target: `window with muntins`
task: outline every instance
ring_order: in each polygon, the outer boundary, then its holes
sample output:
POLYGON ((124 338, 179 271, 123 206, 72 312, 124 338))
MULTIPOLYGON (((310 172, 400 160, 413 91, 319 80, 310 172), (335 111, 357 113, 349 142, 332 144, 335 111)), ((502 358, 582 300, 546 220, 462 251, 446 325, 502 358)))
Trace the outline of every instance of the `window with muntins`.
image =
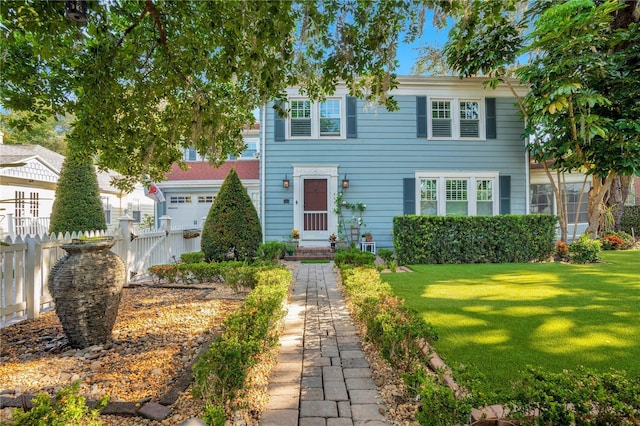
POLYGON ((446 179, 446 216, 464 216, 468 215, 468 198, 467 187, 468 181, 461 179, 446 179))
POLYGON ((104 210, 106 224, 110 224, 111 222, 111 208, 109 199, 106 197, 101 197, 103 208, 103 212, 104 210))
POLYGON ((479 138, 480 122, 479 102, 475 101, 459 101, 460 108, 459 112, 460 118, 460 138, 479 138))
POLYGON ((419 186, 416 196, 420 202, 419 210, 416 214, 428 215, 457 216, 495 215, 499 213, 498 178, 498 172, 471 172, 467 173, 449 172, 418 172, 416 176, 419 186))
POLYGON ((341 104, 339 100, 329 100, 325 102, 321 102, 319 106, 320 116, 320 136, 340 136, 341 132, 341 104))
POLYGON ((421 179, 420 182, 421 197, 420 208, 420 214, 425 215, 437 215, 438 209, 438 181, 435 179, 421 179))
POLYGON ((452 135, 451 103, 450 101, 441 100, 437 101, 432 101, 432 137, 443 137, 450 138, 452 135))
MULTIPOLYGON (((576 218, 578 223, 588 223, 588 198, 587 193, 591 187, 588 185, 584 188, 585 192, 580 200, 580 194, 582 190, 583 183, 567 183, 565 187, 567 204, 567 222, 570 224, 576 223, 576 218)), ((553 191, 550 184, 531 184, 530 195, 531 213, 546 214, 557 214, 557 208, 553 191)))
POLYGON ((456 98, 448 99, 441 99, 433 98, 428 102, 429 110, 428 119, 429 134, 429 138, 434 139, 485 139, 483 119, 484 113, 482 104, 479 100, 469 99, 460 99, 456 98))
POLYGON ((302 100, 292 100, 290 103, 291 116, 290 123, 290 133, 292 137, 311 137, 311 105, 310 101, 302 100))
POLYGON ((476 181, 476 211, 477 215, 491 216, 493 212, 493 199, 494 195, 493 184, 494 181, 490 179, 480 179, 476 181))
POLYGON ((40 217, 39 216, 39 193, 30 192, 30 216, 34 218, 40 217))
POLYGON ((173 204, 179 204, 192 203, 192 197, 190 196, 171 196, 170 199, 170 203, 173 204))
POLYGON ((345 110, 344 99, 340 98, 330 98, 325 101, 317 103, 313 103, 305 99, 293 99, 289 101, 288 138, 344 138, 346 133, 344 117, 346 113, 345 110))

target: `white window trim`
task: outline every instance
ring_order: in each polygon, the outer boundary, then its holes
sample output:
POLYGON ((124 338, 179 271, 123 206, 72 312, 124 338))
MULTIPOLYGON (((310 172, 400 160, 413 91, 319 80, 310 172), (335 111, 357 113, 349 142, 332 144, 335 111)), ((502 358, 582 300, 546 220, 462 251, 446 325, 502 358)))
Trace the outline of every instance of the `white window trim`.
POLYGON ((436 96, 432 97, 428 97, 427 106, 427 114, 428 140, 461 140, 482 141, 486 140, 485 121, 485 98, 467 97, 445 97, 436 96), (432 115, 432 101, 449 101, 451 104, 452 137, 434 137, 432 133, 433 116, 432 115), (479 120, 479 137, 460 137, 460 102, 464 101, 478 102, 479 120))
MULTIPOLYGON (((346 100, 345 96, 332 96, 325 99, 326 101, 333 100, 340 100, 340 136, 320 136, 320 110, 319 108, 320 102, 311 102, 311 136, 291 136, 291 121, 290 117, 287 117, 286 122, 286 139, 305 140, 317 139, 338 140, 342 140, 346 139, 346 100)), ((300 101, 309 101, 309 98, 299 97, 290 97, 289 100, 300 101)))
POLYGON ((415 173, 416 183, 415 197, 416 203, 416 215, 421 215, 420 207, 421 205, 421 195, 420 180, 425 179, 437 180, 437 216, 446 216, 446 179, 468 180, 467 188, 468 216, 477 216, 477 189, 476 182, 479 180, 493 180, 493 198, 492 215, 495 216, 499 214, 500 201, 499 176, 499 172, 421 172, 419 171, 415 173))

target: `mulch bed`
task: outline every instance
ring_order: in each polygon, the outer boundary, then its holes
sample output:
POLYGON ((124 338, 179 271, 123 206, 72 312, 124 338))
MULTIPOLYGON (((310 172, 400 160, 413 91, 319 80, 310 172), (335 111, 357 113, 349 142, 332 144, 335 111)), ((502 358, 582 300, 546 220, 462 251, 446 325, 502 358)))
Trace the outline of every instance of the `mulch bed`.
MULTIPOLYGON (((237 292, 222 284, 165 287, 148 284, 124 289, 117 320, 113 330, 113 342, 76 351, 70 347, 54 311, 46 312, 37 319, 23 321, 0 330, 0 392, 3 406, 14 405, 19 401, 29 401, 22 396, 45 392, 53 396, 59 389, 80 380, 80 392, 89 400, 97 400, 108 394, 113 407, 119 407, 130 414, 146 404, 160 403, 168 405, 180 399, 191 400, 186 408, 184 400, 179 402, 166 422, 172 424, 201 413, 202 405, 201 401, 193 401, 188 392, 182 392, 190 380, 190 367, 200 351, 207 347, 219 332, 223 320, 231 313, 238 309, 247 293, 237 292)), ((111 419, 104 424, 141 424, 141 418, 135 421, 111 419)), ((6 420, 10 410, 4 408, 0 413, 0 420, 6 420)))

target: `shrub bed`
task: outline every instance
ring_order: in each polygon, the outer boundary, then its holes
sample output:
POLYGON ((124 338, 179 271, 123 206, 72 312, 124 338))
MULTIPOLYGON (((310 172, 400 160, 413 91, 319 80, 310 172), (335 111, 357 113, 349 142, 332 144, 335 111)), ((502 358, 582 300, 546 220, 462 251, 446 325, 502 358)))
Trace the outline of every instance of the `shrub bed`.
POLYGON ((348 294, 357 320, 366 325, 365 339, 373 343, 386 361, 399 371, 413 398, 421 399, 422 403, 416 418, 423 425, 434 425, 466 424, 470 417, 474 399, 470 396, 457 398, 453 390, 443 384, 441 375, 432 373, 427 367, 429 343, 437 340, 437 335, 432 326, 421 319, 415 311, 404 306, 403 300, 394 296, 389 285, 381 280, 378 271, 371 267, 356 267, 344 263, 340 269, 343 286, 348 294))
POLYGON ((234 401, 240 397, 249 369, 255 362, 258 355, 277 344, 279 336, 279 322, 284 314, 282 305, 287 293, 292 275, 283 268, 272 268, 268 270, 260 270, 255 273, 256 286, 245 300, 240 310, 229 316, 224 323, 225 332, 199 357, 193 368, 194 381, 193 390, 194 396, 201 398, 207 402, 205 417, 207 424, 223 425, 225 421, 224 412, 234 410, 234 401))
POLYGON ((214 262, 210 263, 204 262, 155 265, 148 269, 155 284, 163 281, 169 284, 195 284, 209 282, 224 282, 235 288, 243 287, 252 288, 256 285, 257 280, 256 273, 266 269, 272 268, 274 264, 267 262, 256 262, 252 264, 238 261, 229 261, 227 262, 214 262))
POLYGON ((426 216, 407 215, 395 217, 393 221, 394 245, 399 264, 460 263, 506 263, 540 261, 549 259, 554 253, 556 217, 551 215, 513 215, 461 217, 426 216))

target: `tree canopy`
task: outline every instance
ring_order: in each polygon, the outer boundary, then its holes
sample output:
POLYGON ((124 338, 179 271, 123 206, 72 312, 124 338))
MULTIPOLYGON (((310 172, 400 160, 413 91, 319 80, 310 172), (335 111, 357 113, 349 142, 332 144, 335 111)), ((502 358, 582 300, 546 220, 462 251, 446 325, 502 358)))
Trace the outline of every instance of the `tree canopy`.
POLYGON ((589 233, 596 234, 604 197, 616 177, 633 175, 640 171, 640 12, 638 0, 572 0, 564 2, 501 0, 471 0, 462 8, 451 7, 448 11, 456 20, 444 50, 448 65, 464 76, 483 74, 492 77, 491 86, 506 81, 509 65, 522 55, 529 56, 529 62, 515 70, 515 74, 530 91, 519 102, 526 121, 526 134, 532 137, 530 150, 535 160, 562 172, 580 171, 592 176, 589 218, 589 233))
POLYGON ((71 117, 61 117, 49 116, 43 121, 36 119, 32 113, 24 111, 0 113, 0 129, 4 134, 4 144, 16 144, 39 145, 63 155, 66 153, 66 136, 70 130, 71 117), (28 127, 25 123, 29 123, 28 127))
POLYGON ((412 41, 422 30, 425 8, 439 3, 431 0, 361 1, 351 0, 240 1, 103 0, 66 2, 87 7, 86 23, 79 23, 65 17, 65 2, 37 0, 14 1, 5 0, 0 3, 3 53, 0 58, 2 81, 0 87, 3 106, 15 111, 30 111, 42 116, 74 114, 73 140, 81 141, 70 150, 72 155, 93 156, 100 167, 113 169, 126 177, 121 187, 149 178, 162 180, 173 162, 181 161, 181 147, 193 146, 215 164, 243 148, 241 129, 253 121, 253 109, 272 99, 283 99, 286 86, 300 86, 305 94, 316 100, 334 91, 338 82, 345 82, 352 94, 381 103, 392 109, 397 105, 386 93, 396 85, 396 50, 401 36, 412 41))

